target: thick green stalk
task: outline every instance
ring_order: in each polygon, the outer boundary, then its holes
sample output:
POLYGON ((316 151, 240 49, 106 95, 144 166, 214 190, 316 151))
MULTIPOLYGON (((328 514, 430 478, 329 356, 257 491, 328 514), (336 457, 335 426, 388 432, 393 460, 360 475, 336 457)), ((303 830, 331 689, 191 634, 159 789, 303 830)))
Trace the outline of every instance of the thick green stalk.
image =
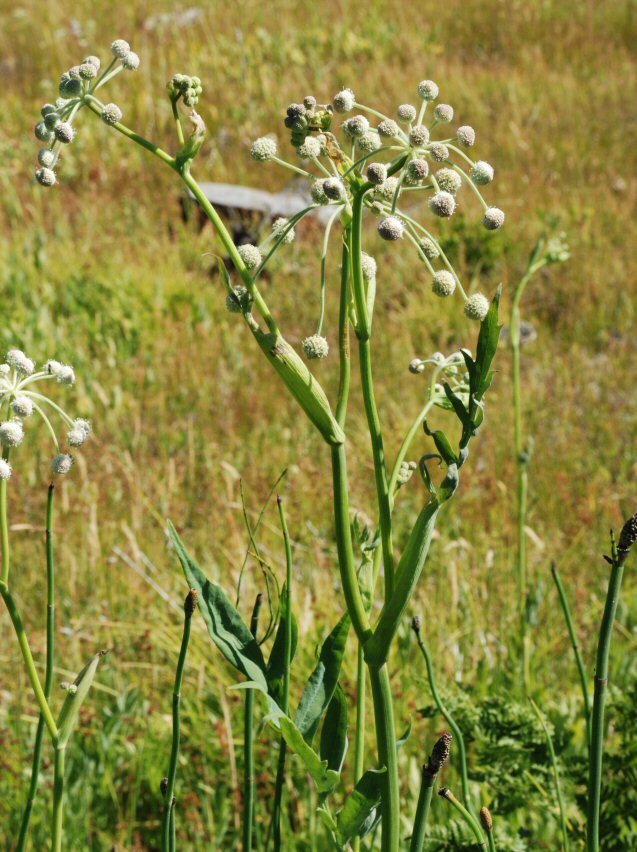
POLYGON ((420 789, 410 846, 410 852, 422 852, 424 845, 428 817, 436 779, 424 771, 426 767, 423 767, 422 783, 420 789))
MULTIPOLYGON (((356 784, 363 774, 364 768, 365 746, 366 691, 366 671, 363 648, 359 641, 357 651, 356 696, 356 719, 355 742, 354 775, 354 783, 356 784)), ((352 842, 353 852, 360 852, 361 837, 355 837, 352 842)))
MULTIPOLYGON (((55 571, 52 522, 54 498, 54 485, 50 484, 48 491, 46 518, 46 533, 47 595, 47 607, 46 630, 47 637, 44 693, 47 703, 50 699, 52 688, 55 653, 55 571)), ((16 852, 25 852, 32 811, 38 787, 42 746, 45 724, 44 716, 40 712, 36 733, 30 783, 27 802, 25 807, 16 852)))
POLYGON ((551 567, 552 574, 559 596, 578 670, 584 706, 587 736, 587 744, 590 748, 591 730, 591 712, 588 682, 581 654, 578 640, 571 615, 567 598, 556 565, 553 563, 551 567))
POLYGON ((599 821, 600 817, 604 727, 604 715, 609 673, 609 658, 613 627, 620 593, 624 567, 625 556, 619 556, 613 542, 613 552, 611 570, 606 600, 599 636, 594 684, 594 695, 592 717, 588 794, 587 837, 587 852, 596 852, 600 849, 599 840, 599 821))
POLYGON ((349 321, 348 312, 350 295, 349 280, 350 261, 349 256, 349 228, 344 232, 341 267, 341 281, 339 307, 339 324, 338 328, 339 340, 339 386, 336 410, 336 419, 340 427, 344 429, 348 403, 351 374, 351 362, 349 332, 349 321))
POLYGON ((529 698, 532 707, 544 731, 552 767, 560 817, 560 822, 562 834, 562 842, 563 852, 568 852, 569 846, 564 804, 561 787, 558 764, 551 735, 543 715, 533 699, 529 698))
POLYGON ((439 792, 440 796, 446 799, 464 820, 471 829, 476 839, 478 846, 485 849, 487 848, 487 841, 478 823, 469 810, 462 805, 448 788, 442 788, 439 792))
POLYGON ((449 726, 453 734, 459 755, 462 792, 464 803, 467 808, 471 809, 471 801, 469 789, 466 749, 462 732, 444 703, 442 701, 438 692, 431 656, 421 633, 419 620, 414 619, 412 626, 425 662, 431 693, 438 710, 449 726))
MULTIPOLYGON (((253 831, 255 804, 254 773, 254 690, 249 688, 246 692, 244 707, 244 784, 243 807, 243 846, 244 852, 248 852, 252 849, 253 841, 253 831)), ((250 623, 251 634, 256 638, 258 626, 258 620, 263 601, 263 594, 259 593, 256 597, 250 623)))
MULTIPOLYGON (((286 556, 286 619, 284 637, 284 669, 282 707, 285 714, 289 716, 290 676, 292 649, 292 557, 291 544, 282 501, 279 496, 277 500, 286 556)), ((279 751, 275 784, 275 790, 273 814, 273 838, 275 852, 282 849, 281 821, 287 747, 285 740, 281 737, 279 745, 279 751)))
POLYGON ((164 806, 162 824, 162 851, 167 852, 171 849, 170 838, 170 825, 175 805, 174 792, 180 742, 180 713, 181 693, 186 660, 191 631, 192 615, 196 607, 197 600, 196 593, 191 590, 186 598, 184 606, 184 626, 173 691, 172 712, 172 739, 169 769, 164 797, 164 806))
MULTIPOLYGON (((7 497, 8 479, 0 479, 0 539, 2 558, 2 582, 7 588, 9 584, 10 564, 10 550, 8 520, 7 497)), ((2 454, 2 458, 8 462, 10 454, 10 447, 4 447, 2 454)))
POLYGON ((371 686, 374 708, 376 735, 379 765, 386 768, 381 799, 381 852, 398 852, 400 845, 400 798, 396 736, 393 712, 393 702, 387 665, 377 668, 369 667, 371 686))
POLYGON ((62 848, 63 830, 64 781, 65 763, 65 746, 55 748, 54 771, 53 805, 52 818, 52 839, 51 846, 52 852, 61 852, 62 848))

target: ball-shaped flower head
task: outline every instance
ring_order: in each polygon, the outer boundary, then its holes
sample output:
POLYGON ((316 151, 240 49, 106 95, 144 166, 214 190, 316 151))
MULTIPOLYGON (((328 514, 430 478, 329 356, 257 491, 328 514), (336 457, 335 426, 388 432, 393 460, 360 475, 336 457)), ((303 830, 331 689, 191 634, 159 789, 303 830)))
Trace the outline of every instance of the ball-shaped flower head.
POLYGON ((36 170, 35 175, 37 182, 44 187, 51 187, 55 185, 57 181, 56 173, 51 169, 47 167, 42 167, 36 170))
POLYGON ((422 238, 418 244, 424 256, 430 261, 436 259, 440 256, 440 251, 436 244, 430 238, 422 238))
POLYGON ((88 437, 88 433, 80 427, 74 426, 67 434, 67 441, 70 447, 79 447, 84 444, 88 437))
POLYGON ((122 111, 115 103, 109 103, 102 109, 101 118, 106 124, 113 126, 122 120, 122 111))
POLYGON ((4 459, 0 459, 0 480, 9 480, 12 474, 12 468, 8 461, 4 459))
POLYGON ((76 418, 73 422, 73 429, 81 429, 85 434, 87 438, 90 435, 91 431, 91 425, 89 421, 83 418, 76 418))
POLYGON ((329 200, 336 201, 342 200, 346 194, 345 188, 341 180, 337 178, 327 178, 323 184, 323 192, 329 200))
POLYGON ((437 162, 441 162, 446 161, 449 157, 449 150, 447 146, 443 143, 437 142, 433 142, 429 148, 429 153, 432 159, 437 162))
POLYGON ((54 474, 65 475, 69 473, 72 468, 74 461, 72 455, 61 453, 54 457, 51 463, 51 469, 54 474))
POLYGON ((22 418, 26 418, 32 415, 34 408, 33 403, 29 397, 21 395, 15 397, 11 403, 11 408, 16 417, 22 418))
POLYGON ((279 217, 272 223, 272 232, 276 239, 283 235, 282 243, 289 244, 293 242, 296 236, 294 228, 289 228, 289 220, 283 217, 279 217))
POLYGON ((277 154, 277 143, 272 137, 260 137, 254 141, 251 147, 251 155, 254 160, 260 162, 264 162, 269 160, 277 154))
POLYGON ((367 180, 374 185, 377 186, 383 183, 387 177, 387 169, 384 163, 373 163, 369 165, 366 174, 367 180))
POLYGON ((456 281, 453 275, 444 269, 435 273, 432 283, 432 290, 434 294, 440 297, 446 297, 452 295, 456 288, 456 281))
POLYGON ((131 50, 129 43, 123 39, 116 39, 111 45, 111 52, 113 56, 119 59, 123 59, 131 50))
POLYGON ((404 226, 402 220, 395 216, 389 216, 382 220, 378 225, 378 232, 382 238, 388 241, 395 241, 401 239, 404 234, 404 226))
POLYGON ((54 152, 49 148, 42 148, 38 153, 38 162, 41 166, 45 168, 50 169, 54 166, 56 157, 54 152))
POLYGON ((315 159, 321 156, 321 142, 313 136, 307 136, 304 143, 297 148, 298 155, 303 159, 315 159))
POLYGON ((378 134, 370 130, 362 136, 355 139, 357 149, 364 153, 372 153, 378 149, 381 144, 378 134))
POLYGON ((80 65, 76 65, 69 68, 67 73, 71 79, 79 80, 83 79, 81 77, 80 65))
POLYGON ((468 147, 472 147, 475 143, 476 136, 475 131, 471 126, 463 125, 457 129, 457 137, 463 146, 468 147))
POLYGON ((377 271, 377 265, 375 259, 365 252, 361 252, 361 266, 364 279, 370 281, 375 278, 377 271))
POLYGON ((502 227, 505 220, 505 214, 501 209, 494 207, 486 209, 483 219, 483 225, 488 230, 497 230, 502 227))
POLYGON ((243 286, 241 285, 234 288, 226 297, 226 307, 229 312, 234 314, 243 313, 249 306, 250 300, 249 291, 243 286))
POLYGON ((443 191, 435 194, 431 199, 429 203, 430 208, 434 214, 440 217, 445 218, 452 216, 455 210, 456 204, 454 197, 448 192, 443 191))
POLYGON ((374 192, 375 197, 383 199, 387 201, 392 201, 396 192, 399 187, 399 179, 393 176, 388 178, 379 186, 375 187, 374 192))
POLYGON ((438 97, 439 91, 439 87, 434 81, 428 80, 424 80, 419 83, 418 90, 419 96, 426 101, 433 101, 438 97))
POLYGON ((308 360, 314 360, 326 358, 330 349, 326 338, 317 334, 316 334, 303 339, 302 344, 303 352, 308 360))
POLYGON ((444 191, 454 195, 458 192, 462 185, 462 180, 460 175, 454 169, 444 168, 437 171, 435 177, 441 191, 444 191))
POLYGON ((401 104, 397 109, 397 116, 399 120, 406 123, 410 123, 416 120, 417 114, 415 107, 410 104, 401 104))
POLYGON ((409 131, 409 142, 412 147, 421 147, 425 145, 429 142, 429 130, 423 125, 416 125, 409 131))
POLYGON ((41 114, 44 119, 48 114, 56 112, 56 108, 53 104, 47 103, 41 107, 41 114))
POLYGON ((336 94, 333 99, 333 106, 335 111, 342 114, 349 112, 354 108, 356 102, 354 93, 351 88, 345 88, 336 94))
POLYGON ((400 135, 400 129, 397 123, 391 119, 384 119, 378 124, 377 131, 380 137, 389 139, 399 137, 400 135))
POLYGON ((122 58, 122 63, 123 67, 127 70, 135 71, 139 69, 140 63, 140 58, 136 52, 130 51, 122 58))
POLYGON ((42 142, 49 143, 55 138, 53 132, 48 129, 44 121, 36 123, 34 130, 34 134, 37 139, 42 142))
POLYGON ((59 124, 61 120, 57 111, 53 111, 48 113, 44 118, 44 123, 46 127, 49 131, 53 131, 58 124, 59 124))
POLYGON ((483 321, 488 313, 490 305, 489 299, 484 295, 480 293, 475 293, 469 298, 465 304, 464 311, 465 315, 470 319, 474 320, 483 321))
POLYGON ((258 247, 251 244, 247 244, 239 247, 238 252, 244 264, 249 271, 257 270, 262 261, 262 256, 258 247))
POLYGON ((315 109, 317 102, 316 98, 313 96, 306 96, 303 100, 304 107, 307 111, 311 112, 315 109))
POLYGON ((310 188, 310 194, 313 201, 318 204, 324 205, 329 203, 329 199, 324 190, 325 179, 317 179, 312 184, 310 188))
POLYGON ((70 76, 68 72, 67 72, 60 77, 59 94, 64 98, 71 98, 78 97, 82 92, 82 82, 80 79, 76 79, 70 76))
POLYGON ((494 169, 490 164, 484 161, 477 161, 473 166, 471 176, 474 182, 480 185, 485 185, 490 183, 494 177, 494 169))
POLYGON ((416 375, 421 373, 425 371, 426 366, 425 362, 419 358, 414 358, 409 362, 408 368, 411 373, 416 375))
POLYGON ((97 71, 99 71, 101 66, 101 61, 98 56, 90 55, 83 59, 82 64, 90 64, 94 66, 97 71))
POLYGON ((7 352, 6 360, 7 364, 14 368, 18 374, 27 376, 32 374, 35 369, 35 365, 32 359, 28 358, 22 350, 16 349, 12 349, 7 352))
POLYGON ((351 138, 359 138, 365 135, 370 130, 369 121, 363 115, 356 115, 346 120, 342 126, 344 132, 351 138))
POLYGON ((80 71, 79 71, 81 79, 85 80, 89 80, 94 79, 97 75, 98 71, 96 67, 91 63, 83 63, 80 67, 80 71))
POLYGON ((429 173, 429 166, 426 160, 418 158, 414 158, 407 164, 406 175, 407 182, 412 185, 419 183, 427 177, 429 173))
POLYGON ((443 123, 447 123, 453 121, 454 112, 453 107, 447 104, 439 104, 435 107, 434 114, 436 120, 443 123))
POLYGON ((5 447, 14 447, 19 445, 22 441, 24 437, 24 431, 21 421, 17 419, 11 419, 0 424, 0 444, 5 447))
POLYGON ((73 126, 68 122, 61 122, 54 128, 54 133, 57 140, 64 144, 68 144, 73 141, 75 134, 73 126))

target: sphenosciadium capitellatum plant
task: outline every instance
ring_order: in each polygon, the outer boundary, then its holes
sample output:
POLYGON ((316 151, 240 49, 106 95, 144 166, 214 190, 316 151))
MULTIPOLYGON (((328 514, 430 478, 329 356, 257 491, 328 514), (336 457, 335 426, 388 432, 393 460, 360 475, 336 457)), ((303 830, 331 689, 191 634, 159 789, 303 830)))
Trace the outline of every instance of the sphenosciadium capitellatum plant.
MULTIPOLYGON (((401 800, 394 702, 388 669, 392 645, 420 579, 438 516, 457 490, 470 443, 482 425, 499 335, 498 315, 499 293, 468 292, 436 236, 435 221, 452 217, 459 204, 476 202, 484 227, 491 232, 504 225, 504 213, 484 200, 483 189, 494 177, 493 166, 472 156, 477 134, 467 124, 450 131, 455 112, 450 105, 438 102, 438 85, 427 79, 414 88, 414 104, 400 104, 392 118, 360 102, 351 89, 341 89, 328 104, 309 96, 288 107, 283 121, 296 162, 285 160, 273 136, 259 137, 251 147, 252 158, 292 170, 309 181, 312 203, 296 215, 275 221, 270 235, 260 245, 237 245, 192 173, 207 130, 195 108, 203 90, 199 78, 177 73, 167 86, 177 143, 174 155, 127 127, 122 108, 103 99, 103 88, 117 73, 138 68, 139 58, 121 38, 112 44, 112 60, 104 67, 94 55, 62 74, 57 102, 45 105, 35 135, 45 143, 38 156, 37 181, 48 188, 57 184, 57 165, 75 136, 77 119, 88 110, 109 128, 144 148, 175 172, 209 218, 235 270, 231 276, 220 263, 227 309, 240 317, 289 392, 327 444, 332 468, 333 516, 339 572, 346 611, 321 651, 323 663, 315 670, 294 716, 280 682, 289 675, 291 610, 278 627, 286 633, 282 666, 266 663, 256 637, 218 586, 210 582, 190 557, 173 527, 170 534, 213 641, 246 679, 242 688, 264 694, 268 721, 290 750, 299 756, 317 786, 321 821, 336 849, 359 844, 360 838, 379 824, 384 852, 399 850, 406 808, 401 800), (376 260, 364 250, 366 219, 389 244, 388 251, 414 251, 429 273, 432 312, 438 299, 456 299, 467 319, 480 323, 474 357, 469 350, 411 361, 411 374, 427 374, 422 406, 391 465, 387 457, 372 374, 372 339, 380 332, 373 320, 377 287, 392 287, 376 260), (277 251, 288 251, 299 222, 318 207, 330 211, 321 252, 320 309, 316 328, 309 329, 299 352, 289 343, 258 281, 277 251), (337 797, 344 755, 327 754, 329 737, 317 753, 314 742, 322 720, 343 700, 338 680, 350 625, 358 642, 357 731, 365 729, 364 695, 370 682, 377 749, 375 758, 365 754, 363 736, 357 736, 354 758, 356 789, 339 805, 337 797), (374 474, 377 530, 363 535, 350 516, 347 459, 347 432, 352 342, 358 350, 359 376, 374 474), (420 483, 422 508, 405 541, 396 541, 393 520, 399 489, 413 479, 420 483), (338 357, 340 380, 337 398, 331 401, 310 368, 315 360, 338 357), (447 434, 431 419, 439 406, 456 415, 457 435, 447 434), (408 457, 412 441, 422 428, 431 441, 431 450, 416 461, 408 457), (333 275, 327 261, 330 239, 342 246, 340 273, 333 275), (420 199, 425 202, 416 214, 412 205, 420 199), (331 306, 337 318, 330 332, 331 306)), ((175 802, 164 800, 162 848, 174 848, 175 802)), ((175 771, 171 772, 163 794, 170 797, 175 771)), ((275 826, 273 832, 276 848, 284 848, 275 826)))
POLYGON ((74 459, 73 453, 84 444, 91 432, 89 420, 71 417, 56 399, 57 394, 51 392, 55 384, 69 386, 75 382, 75 372, 71 366, 56 360, 49 360, 39 370, 31 358, 19 349, 11 349, 0 367, 0 444, 2 448, 0 463, 0 537, 2 561, 0 592, 13 625, 35 701, 39 710, 29 785, 20 832, 16 845, 17 850, 26 849, 31 814, 37 791, 45 731, 54 751, 54 778, 51 831, 51 849, 57 852, 63 847, 63 821, 65 754, 80 708, 87 694, 103 652, 98 652, 72 683, 61 681, 60 686, 67 693, 56 720, 54 715, 55 615, 56 581, 53 543, 54 479, 71 473, 74 459), (46 657, 44 683, 39 676, 23 620, 19 599, 26 598, 31 613, 38 609, 31 593, 20 586, 20 568, 12 569, 9 515, 9 489, 13 480, 28 464, 29 447, 38 421, 43 425, 53 449, 50 470, 53 480, 48 490, 45 529, 46 589, 46 657), (61 421, 63 431, 60 439, 58 425, 61 421))

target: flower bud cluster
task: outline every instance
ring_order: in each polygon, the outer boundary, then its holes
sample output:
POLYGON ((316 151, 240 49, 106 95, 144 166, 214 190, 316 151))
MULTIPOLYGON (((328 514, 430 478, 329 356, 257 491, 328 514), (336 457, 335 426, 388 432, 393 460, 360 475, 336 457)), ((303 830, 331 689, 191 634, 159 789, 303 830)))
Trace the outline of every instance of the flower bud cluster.
POLYGON ((168 83, 168 89, 169 97, 175 102, 181 97, 186 106, 194 108, 198 103, 199 98, 203 90, 200 78, 196 76, 190 76, 182 74, 175 74, 168 83))

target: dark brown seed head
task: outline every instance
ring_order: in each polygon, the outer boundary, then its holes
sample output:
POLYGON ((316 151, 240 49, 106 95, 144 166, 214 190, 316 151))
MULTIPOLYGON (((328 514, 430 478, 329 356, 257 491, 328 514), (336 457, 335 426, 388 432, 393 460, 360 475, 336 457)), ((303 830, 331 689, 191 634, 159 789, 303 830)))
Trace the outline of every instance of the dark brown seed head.
POLYGON ((168 777, 163 777, 160 783, 160 791, 163 797, 164 795, 165 797, 168 787, 168 777))
POLYGON ((482 807, 480 811, 480 819, 483 827, 489 834, 492 830, 493 824, 492 815, 487 807, 482 807))
POLYGON ((428 762, 424 768, 424 773, 431 778, 435 778, 448 758, 450 753, 450 748, 452 740, 452 736, 449 732, 445 732, 436 743, 433 748, 428 762))
POLYGON ((184 610, 187 616, 191 616, 195 611, 197 607, 198 601, 198 591, 195 589, 191 589, 185 599, 184 606, 184 610))
POLYGON ((637 540, 637 513, 627 521, 622 529, 619 539, 618 546, 618 553, 620 557, 626 558, 630 550, 637 540))
POLYGON ((415 616, 412 620, 412 628, 416 634, 419 634, 421 628, 421 624, 422 624, 420 616, 415 616))
POLYGON ((438 795, 444 798, 448 798, 451 793, 450 789, 447 787, 443 787, 438 790, 438 795))

